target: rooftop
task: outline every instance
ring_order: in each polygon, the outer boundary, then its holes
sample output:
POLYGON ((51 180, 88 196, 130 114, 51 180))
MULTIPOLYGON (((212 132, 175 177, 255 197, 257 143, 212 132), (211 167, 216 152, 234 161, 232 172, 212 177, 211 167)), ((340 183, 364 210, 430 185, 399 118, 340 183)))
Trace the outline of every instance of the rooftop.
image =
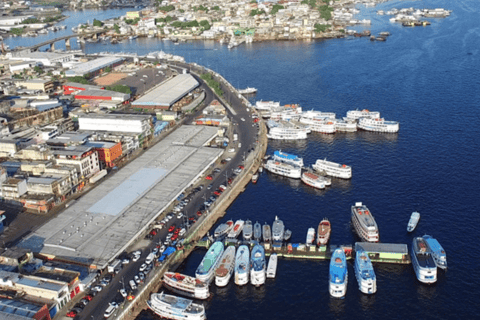
POLYGON ((182 126, 158 143, 150 148, 137 159, 106 179, 94 191, 86 194, 60 214, 21 242, 19 246, 30 249, 41 254, 60 257, 64 259, 103 268, 131 244, 165 208, 220 156, 224 150, 202 147, 216 136, 217 128, 194 126, 182 126))
POLYGON ((81 75, 98 70, 105 67, 124 60, 123 58, 113 57, 101 57, 103 58, 98 58, 90 61, 79 64, 70 70, 69 70, 65 73, 69 74, 73 73, 77 75, 81 75))
POLYGON ((355 250, 363 249, 363 250, 367 252, 388 253, 393 253, 408 254, 408 249, 406 244, 381 243, 360 242, 356 242, 355 245, 355 250))
POLYGON ((132 106, 164 106, 169 107, 178 100, 194 89, 199 85, 198 81, 190 74, 180 74, 173 78, 162 83, 157 86, 140 98, 133 102, 132 101, 132 106))

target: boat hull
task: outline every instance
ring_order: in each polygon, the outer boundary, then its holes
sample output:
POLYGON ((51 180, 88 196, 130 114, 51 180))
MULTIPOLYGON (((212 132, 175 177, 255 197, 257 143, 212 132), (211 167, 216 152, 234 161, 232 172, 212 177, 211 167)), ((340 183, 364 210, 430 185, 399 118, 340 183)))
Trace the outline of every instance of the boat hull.
POLYGON ((416 251, 416 242, 418 238, 415 238, 412 245, 411 252, 412 265, 414 269, 417 278, 420 282, 428 284, 435 283, 437 280, 437 268, 435 262, 434 262, 430 252, 426 252, 422 253, 416 251))

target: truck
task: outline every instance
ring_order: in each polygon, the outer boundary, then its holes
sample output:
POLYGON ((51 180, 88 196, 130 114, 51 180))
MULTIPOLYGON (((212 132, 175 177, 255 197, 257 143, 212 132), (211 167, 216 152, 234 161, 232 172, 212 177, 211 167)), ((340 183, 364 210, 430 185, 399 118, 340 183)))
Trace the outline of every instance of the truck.
POLYGON ((111 264, 107 266, 107 271, 110 273, 118 273, 122 266, 122 260, 118 259, 115 259, 111 264))
POLYGON ((234 142, 238 140, 238 134, 234 134, 233 136, 233 140, 234 142))

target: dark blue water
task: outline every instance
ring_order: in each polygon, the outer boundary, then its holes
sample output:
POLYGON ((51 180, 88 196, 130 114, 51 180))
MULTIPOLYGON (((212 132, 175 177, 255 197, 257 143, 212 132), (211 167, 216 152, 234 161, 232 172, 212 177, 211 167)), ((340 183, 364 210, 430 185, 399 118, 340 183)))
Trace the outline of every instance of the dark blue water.
MULTIPOLYGON (((350 109, 365 108, 381 112, 386 119, 400 121, 400 132, 394 135, 362 132, 330 135, 311 134, 307 141, 287 143, 270 141, 268 153, 278 149, 300 155, 309 166, 321 157, 353 166, 353 178, 349 181, 334 180, 332 186, 323 191, 313 190, 298 181, 263 173, 256 185, 249 185, 228 210, 224 220, 240 218, 272 223, 277 214, 293 232, 292 242, 304 242, 307 228, 316 227, 322 218, 328 217, 332 223, 331 244, 353 244, 355 240, 350 223, 350 206, 359 200, 369 207, 379 225, 381 242, 410 244, 414 235, 430 234, 438 239, 447 252, 449 268, 447 273, 439 271, 438 283, 426 286, 418 282, 411 266, 375 264, 378 291, 373 297, 359 293, 351 262, 349 266, 349 281, 346 299, 331 299, 328 292, 328 262, 279 260, 277 278, 258 289, 248 286, 240 288, 232 284, 223 289, 212 288, 214 297, 206 303, 208 319, 396 319, 403 318, 434 319, 473 318, 478 311, 480 273, 477 265, 480 255, 478 241, 480 219, 478 213, 480 138, 479 109, 480 93, 480 2, 476 1, 391 1, 372 8, 363 8, 358 18, 372 18, 371 32, 388 31, 392 34, 385 43, 371 42, 366 39, 343 39, 307 42, 267 42, 241 46, 231 51, 215 42, 196 42, 175 46, 170 43, 149 39, 142 39, 118 45, 87 44, 86 52, 137 50, 141 54, 157 50, 183 55, 187 60, 203 64, 223 74, 234 86, 241 87, 252 86, 258 88, 256 99, 279 101, 283 104, 300 103, 304 108, 335 112, 342 116, 350 109), (405 28, 398 24, 388 23, 388 16, 376 16, 377 9, 412 7, 420 8, 446 8, 454 11, 447 19, 431 19, 432 25, 427 27, 405 28), (410 215, 415 209, 423 215, 413 235, 406 234, 406 226, 410 215)), ((198 250, 185 262, 180 271, 193 275, 205 251, 198 250)), ((151 313, 145 312, 138 319, 155 319, 151 313)))

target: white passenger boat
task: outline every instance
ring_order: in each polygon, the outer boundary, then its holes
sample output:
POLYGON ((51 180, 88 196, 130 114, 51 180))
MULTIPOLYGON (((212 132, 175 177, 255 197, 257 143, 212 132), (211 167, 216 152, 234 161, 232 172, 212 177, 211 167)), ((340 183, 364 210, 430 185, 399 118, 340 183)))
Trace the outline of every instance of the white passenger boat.
POLYGON ((255 88, 248 87, 245 89, 240 89, 237 91, 241 94, 252 94, 257 92, 257 89, 255 88))
POLYGON ((310 245, 314 244, 315 236, 315 229, 313 228, 309 228, 307 232, 306 241, 306 245, 308 246, 312 246, 310 245))
POLYGON ((329 291, 331 296, 335 297, 340 298, 345 296, 347 290, 348 276, 348 272, 345 253, 342 249, 338 248, 333 253, 330 261, 329 276, 329 291))
POLYGON ((265 167, 265 169, 272 173, 284 176, 291 178, 295 178, 297 179, 301 178, 301 168, 297 166, 295 166, 281 162, 276 161, 272 160, 268 160, 264 167, 265 167))
POLYGON ((279 102, 269 101, 257 101, 255 105, 255 109, 261 111, 269 111, 274 107, 280 107, 280 103, 279 102))
POLYGON ((278 217, 276 216, 272 226, 272 231, 273 241, 278 241, 282 242, 284 238, 284 225, 282 220, 278 219, 278 217))
POLYGON ((209 283, 213 280, 214 272, 218 266, 221 260, 222 255, 224 251, 224 246, 222 242, 216 240, 212 245, 207 252, 199 265, 196 271, 196 278, 204 282, 209 283))
POLYGON ((447 264, 446 253, 445 251, 438 241, 432 237, 428 235, 424 235, 423 238, 427 244, 431 252, 433 258, 438 268, 445 269, 447 268, 447 264))
POLYGON ((297 155, 291 154, 277 150, 278 151, 274 151, 274 156, 273 154, 272 160, 273 160, 293 165, 301 167, 304 165, 303 158, 298 157, 297 155))
POLYGON ((423 283, 433 283, 437 281, 437 266, 435 262, 431 252, 425 240, 421 237, 417 237, 413 239, 411 253, 412 265, 416 274, 418 280, 423 283))
POLYGON ((236 221, 234 226, 230 232, 228 233, 227 238, 232 239, 233 239, 237 238, 243 229, 244 225, 244 221, 240 219, 236 221))
POLYGON ((219 237, 229 233, 233 228, 233 224, 234 225, 232 220, 230 220, 226 222, 221 224, 215 229, 214 233, 214 237, 219 237))
POLYGON ((361 203, 363 202, 358 202, 353 206, 351 207, 352 219, 352 223, 358 235, 363 241, 370 242, 379 242, 379 233, 378 228, 376 222, 371 213, 366 206, 361 203))
POLYGON ((178 294, 197 299, 207 299, 210 295, 208 284, 199 280, 194 277, 173 272, 165 272, 163 279, 163 284, 172 291, 178 294))
POLYGON ((253 235, 253 226, 251 221, 247 219, 243 228, 243 239, 246 240, 251 240, 253 235))
POLYGON ((224 252, 222 256, 220 264, 215 272, 215 284, 220 287, 223 287, 227 285, 233 273, 235 265, 235 246, 228 246, 224 252))
POLYGON ((335 119, 334 121, 335 123, 336 131, 343 132, 356 132, 357 130, 357 124, 356 120, 345 118, 343 119, 335 119))
POLYGON ((150 298, 147 302, 147 306, 154 312, 161 317, 169 319, 182 320, 202 320, 206 319, 205 310, 204 305, 195 303, 192 300, 166 294, 162 293, 152 293, 150 298))
POLYGON ((300 118, 300 123, 307 125, 311 131, 316 132, 328 134, 332 134, 336 132, 336 127, 335 123, 336 122, 331 119, 318 119, 300 118))
POLYGON ((263 236, 264 242, 268 242, 267 243, 272 241, 271 228, 266 222, 263 226, 263 236))
POLYGON ((358 110, 351 110, 347 112, 346 116, 350 119, 369 118, 380 118, 380 112, 376 111, 370 111, 367 109, 360 110, 356 109, 358 110))
POLYGON ((377 291, 376 282, 376 276, 370 259, 367 253, 363 250, 357 250, 356 253, 356 257, 354 267, 356 276, 360 291, 366 294, 373 294, 377 291))
POLYGON ((360 129, 367 131, 377 132, 396 133, 399 131, 399 122, 395 121, 387 121, 382 118, 359 118, 357 127, 360 129))
POLYGON ((250 281, 252 285, 259 286, 265 284, 266 275, 266 271, 265 252, 263 246, 256 244, 253 248, 251 253, 250 281))
POLYGON ((266 273, 266 277, 269 278, 274 278, 276 277, 277 263, 277 258, 278 258, 276 253, 274 253, 270 255, 267 269, 266 273))
POLYGON ((352 170, 351 166, 350 166, 329 161, 328 162, 325 158, 324 160, 318 159, 314 165, 312 167, 316 170, 320 172, 325 172, 327 175, 340 178, 346 179, 350 179, 352 176, 352 170))
POLYGON ((279 127, 274 127, 269 129, 269 134, 268 132, 267 136, 269 139, 280 140, 296 140, 307 139, 307 131, 309 131, 305 128, 297 127, 293 127, 277 126, 279 127))
POLYGON ((254 238, 256 241, 260 241, 262 237, 262 228, 261 224, 257 221, 254 225, 254 238))
POLYGON ((239 285, 243 285, 247 284, 249 280, 250 266, 250 252, 248 246, 242 244, 237 250, 235 261, 235 284, 239 285))
POLYGON ((318 175, 311 172, 303 172, 302 174, 301 181, 310 186, 319 189, 324 189, 325 187, 325 179, 323 179, 323 177, 318 175))
POLYGON ((331 225, 328 219, 324 218, 319 224, 317 231, 317 244, 318 246, 325 245, 328 243, 330 237, 331 231, 331 225))
POLYGON ((407 230, 408 232, 412 232, 416 227, 419 221, 420 217, 420 213, 418 212, 413 212, 411 215, 410 219, 407 226, 407 230))

